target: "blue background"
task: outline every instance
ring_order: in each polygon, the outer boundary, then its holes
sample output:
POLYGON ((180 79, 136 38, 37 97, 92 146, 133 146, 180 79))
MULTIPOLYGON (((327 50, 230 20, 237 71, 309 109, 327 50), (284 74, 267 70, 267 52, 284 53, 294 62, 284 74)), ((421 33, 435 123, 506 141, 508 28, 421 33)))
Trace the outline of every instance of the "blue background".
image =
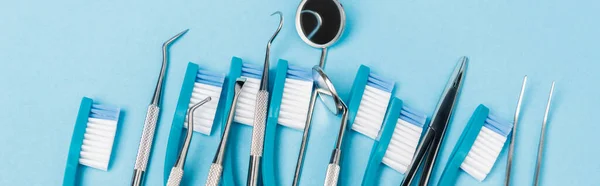
MULTIPOLYGON (((163 180, 163 159, 169 130, 187 62, 193 61, 208 69, 226 73, 232 56, 238 56, 251 63, 259 64, 263 61, 265 45, 276 26, 278 19, 268 15, 277 10, 283 11, 286 22, 272 49, 272 70, 280 57, 305 68, 317 64, 320 52, 302 42, 297 35, 293 20, 298 1, 263 0, 179 1, 24 1, 0 2, 0 153, 0 185, 61 185, 69 143, 81 97, 88 96, 100 102, 119 106, 124 109, 109 173, 85 168, 84 184, 89 185, 129 185, 146 108, 155 85, 161 59, 160 46, 168 38, 186 28, 191 30, 172 47, 162 111, 146 185, 161 185, 163 180)), ((440 166, 444 164, 468 119, 478 104, 483 103, 499 116, 511 120, 523 75, 529 75, 529 83, 525 95, 521 121, 518 130, 513 185, 530 185, 532 181, 541 122, 551 82, 556 79, 555 99, 549 120, 541 185, 600 185, 600 164, 597 134, 600 129, 595 116, 600 99, 600 90, 597 86, 600 51, 599 1, 490 1, 474 0, 452 1, 384 1, 342 0, 347 14, 347 29, 339 43, 330 48, 326 69, 342 97, 347 97, 354 76, 360 64, 369 65, 377 74, 391 78, 397 82, 397 95, 408 105, 431 115, 449 75, 459 57, 466 54, 471 60, 461 97, 441 153, 440 166)), ((323 159, 328 159, 339 121, 318 104, 305 169, 302 182, 306 185, 321 185, 323 178, 323 159)), ((481 184, 463 173, 457 185, 500 185, 505 174, 506 147, 487 179, 481 184)), ((281 158, 295 159, 300 133, 290 130, 289 150, 282 150, 281 158)), ((281 163, 289 171, 279 172, 283 183, 289 183, 294 162, 281 163)), ((386 170, 384 185, 397 185, 401 178, 386 170)), ((239 180, 245 180, 246 165, 239 165, 237 176, 239 180)), ((205 152, 202 157, 187 157, 211 160, 213 152, 205 152)), ((185 175, 203 181, 206 173, 185 175)), ((438 179, 443 167, 438 166, 433 178, 438 179)), ((248 160, 245 152, 238 157, 239 163, 248 160)), ((236 141, 245 140, 242 134, 236 141)))

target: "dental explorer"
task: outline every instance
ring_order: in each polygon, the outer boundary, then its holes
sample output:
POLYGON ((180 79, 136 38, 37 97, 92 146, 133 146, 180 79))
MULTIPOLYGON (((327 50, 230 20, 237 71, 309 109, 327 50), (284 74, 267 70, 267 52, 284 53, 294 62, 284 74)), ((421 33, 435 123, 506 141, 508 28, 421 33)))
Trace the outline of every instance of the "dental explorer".
POLYGON ((237 78, 235 84, 234 93, 234 97, 232 102, 231 107, 228 113, 228 117, 226 123, 218 148, 212 163, 210 167, 208 176, 205 186, 219 186, 223 170, 223 166, 229 133, 232 122, 234 118, 235 111, 237 104, 236 104, 242 89, 247 78, 237 78))
MULTIPOLYGON (((325 68, 325 62, 327 54, 327 49, 338 41, 345 29, 346 15, 342 5, 338 0, 312 1, 306 0, 302 0, 297 9, 295 23, 297 32, 302 40, 309 45, 316 48, 321 48, 321 53, 319 65, 320 68, 325 68), (305 14, 310 15, 314 18, 314 22, 311 22, 310 17, 304 17, 305 14), (323 25, 324 20, 329 24, 323 25)), ((317 93, 313 90, 309 105, 309 109, 305 123, 300 149, 297 161, 292 186, 298 186, 299 184, 306 146, 308 142, 308 135, 314 110, 314 105, 316 101, 317 93)))
POLYGON ((143 129, 135 164, 133 176, 131 184, 133 186, 139 186, 143 183, 144 176, 151 151, 152 146, 155 133, 155 129, 157 124, 160 110, 160 103, 164 81, 168 60, 168 47, 175 41, 187 32, 190 29, 186 29, 171 38, 162 44, 162 64, 161 69, 156 87, 153 96, 151 103, 148 107, 144 124, 143 129))
POLYGON ((542 159, 544 147, 546 128, 549 111, 551 105, 555 84, 555 82, 552 82, 552 84, 547 103, 542 124, 541 132, 538 149, 536 166, 534 174, 534 186, 538 186, 539 184, 540 171, 542 164, 542 159))
POLYGON ((522 84, 522 86, 518 99, 517 105, 514 116, 514 122, 513 129, 511 135, 511 140, 509 145, 507 163, 506 167, 505 182, 505 186, 509 186, 510 185, 510 181, 512 164, 514 149, 515 142, 516 138, 516 132, 520 114, 521 110, 522 100, 525 90, 527 81, 527 76, 524 76, 522 84))
POLYGON ((270 52, 271 44, 282 28, 284 19, 281 12, 277 11, 270 15, 272 16, 278 14, 280 18, 279 26, 268 42, 266 49, 265 59, 261 81, 259 90, 256 97, 256 102, 254 120, 252 132, 251 147, 247 184, 249 186, 258 186, 259 180, 260 170, 263 152, 266 122, 267 117, 269 93, 268 88, 269 80, 270 52))
POLYGON ((187 112, 189 115, 187 119, 187 130, 182 149, 181 149, 177 160, 171 171, 168 179, 167 186, 179 186, 181 182, 182 178, 184 174, 184 167, 191 140, 193 133, 194 119, 194 114, 196 110, 207 102, 212 101, 210 96, 197 103, 188 109, 187 112))
POLYGON ((412 185, 412 181, 416 178, 417 171, 422 168, 422 172, 418 186, 427 186, 433 169, 448 125, 452 117, 455 106, 457 102, 466 73, 468 58, 466 57, 462 57, 456 66, 440 99, 436 108, 429 127, 417 149, 414 157, 406 173, 401 185, 406 186, 412 185))

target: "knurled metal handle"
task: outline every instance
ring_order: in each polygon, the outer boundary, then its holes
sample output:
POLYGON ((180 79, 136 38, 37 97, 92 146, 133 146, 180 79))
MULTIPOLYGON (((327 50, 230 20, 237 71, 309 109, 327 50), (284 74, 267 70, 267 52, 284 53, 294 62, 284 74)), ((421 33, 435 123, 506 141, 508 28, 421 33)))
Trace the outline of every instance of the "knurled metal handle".
POLYGON ((181 182, 183 175, 183 168, 173 167, 171 171, 168 179, 167 186, 179 186, 181 182))
POLYGON ((254 121, 252 133, 251 156, 261 157, 263 153, 264 139, 266 123, 267 111, 268 99, 269 95, 268 91, 261 90, 257 94, 256 104, 255 109, 254 121))
POLYGON ((159 113, 159 109, 157 105, 149 105, 145 121, 143 128, 143 132, 141 138, 134 168, 138 170, 145 171, 150 153, 154 137, 155 131, 156 126, 159 113))
POLYGON ((324 186, 337 186, 338 179, 340 170, 340 166, 336 164, 329 164, 327 170, 324 186))
POLYGON ((222 174, 223 169, 221 165, 215 164, 213 163, 210 168, 207 180, 205 185, 208 186, 217 186, 219 185, 222 174))

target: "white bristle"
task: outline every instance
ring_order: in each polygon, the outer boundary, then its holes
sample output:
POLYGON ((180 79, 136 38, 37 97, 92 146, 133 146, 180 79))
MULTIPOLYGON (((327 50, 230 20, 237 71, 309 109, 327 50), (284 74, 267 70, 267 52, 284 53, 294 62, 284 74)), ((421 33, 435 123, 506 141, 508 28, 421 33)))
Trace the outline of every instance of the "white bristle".
POLYGON ((312 91, 313 83, 312 81, 305 81, 296 79, 286 78, 285 81, 283 93, 278 120, 278 123, 284 126, 300 130, 303 130, 306 122, 309 106, 312 91))
POLYGON ((352 125, 352 129, 373 139, 377 138, 382 125, 391 96, 391 93, 366 85, 358 110, 356 117, 352 125))
POLYGON ((111 154, 115 136, 117 128, 117 120, 112 120, 93 118, 89 118, 84 136, 84 138, 80 153, 79 163, 83 165, 106 171, 107 170, 111 154))
MULTIPOLYGON (((214 121, 216 114, 219 101, 222 89, 222 87, 195 82, 190 101, 188 108, 189 108, 201 101, 210 96, 212 100, 208 102, 200 108, 194 114, 194 124, 193 131, 201 133, 207 135, 211 134, 214 121)), ((184 123, 184 127, 187 127, 187 121, 190 113, 187 113, 185 122, 184 123)))
POLYGON ((260 83, 259 79, 242 76, 242 78, 246 78, 246 81, 243 86, 239 97, 237 102, 235 114, 234 119, 235 122, 246 125, 253 126, 255 106, 256 104, 256 97, 259 90, 260 83))
POLYGON ((403 174, 405 173, 412 160, 418 144, 423 128, 410 123, 407 121, 400 119, 398 119, 396 126, 393 133, 392 138, 387 149, 382 162, 388 166, 399 172, 403 174))
POLYGON ((473 177, 479 181, 483 181, 491 170, 505 143, 507 139, 507 137, 499 134, 484 126, 479 133, 474 143, 460 167, 466 172, 473 177))

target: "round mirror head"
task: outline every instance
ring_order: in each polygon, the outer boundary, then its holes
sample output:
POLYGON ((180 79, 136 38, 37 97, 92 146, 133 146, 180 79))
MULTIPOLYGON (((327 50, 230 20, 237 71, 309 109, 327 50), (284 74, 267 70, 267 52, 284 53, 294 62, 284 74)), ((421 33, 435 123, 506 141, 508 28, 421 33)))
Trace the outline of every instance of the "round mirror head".
POLYGON ((320 48, 326 48, 334 44, 339 39, 343 32, 346 20, 345 13, 342 6, 338 0, 303 0, 298 7, 296 14, 296 29, 302 40, 313 47, 320 48))
POLYGON ((324 72, 319 66, 314 66, 312 71, 313 77, 314 82, 316 86, 316 91, 322 101, 330 111, 336 115, 341 112, 342 108, 342 104, 340 99, 332 83, 328 77, 324 72))

